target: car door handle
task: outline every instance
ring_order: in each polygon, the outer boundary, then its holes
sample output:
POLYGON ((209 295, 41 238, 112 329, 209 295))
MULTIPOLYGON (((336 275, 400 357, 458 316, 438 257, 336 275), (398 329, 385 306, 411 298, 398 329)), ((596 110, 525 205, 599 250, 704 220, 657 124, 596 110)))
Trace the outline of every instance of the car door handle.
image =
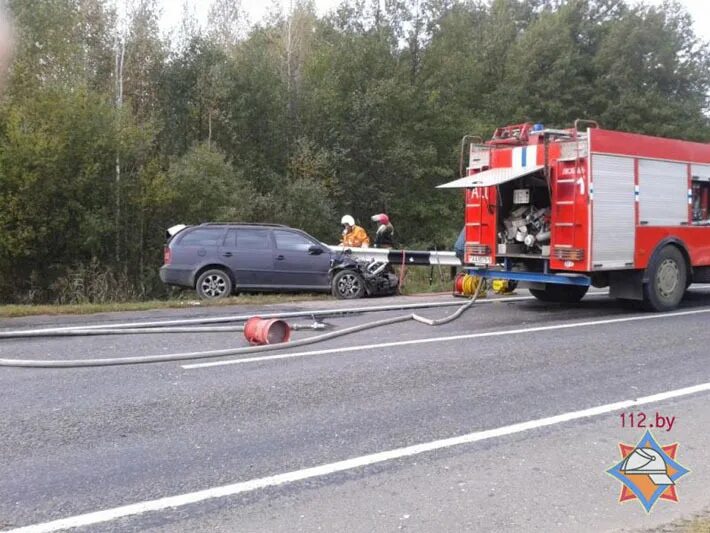
POLYGON ((232 257, 233 254, 230 252, 226 252, 222 254, 224 257, 232 257))
POLYGON ((285 259, 285 256, 281 255, 277 255, 279 256, 276 256, 276 260, 279 260, 280 261, 285 259))

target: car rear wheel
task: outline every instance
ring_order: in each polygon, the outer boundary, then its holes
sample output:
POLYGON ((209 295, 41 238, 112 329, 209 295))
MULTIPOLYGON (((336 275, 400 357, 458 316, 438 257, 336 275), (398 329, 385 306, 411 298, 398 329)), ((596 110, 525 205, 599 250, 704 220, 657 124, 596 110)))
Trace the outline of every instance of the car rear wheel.
POLYGON ((210 300, 215 300, 227 297, 232 293, 232 283, 230 277, 225 271, 218 269, 211 269, 202 273, 198 278, 195 289, 200 298, 210 300))
POLYGON ((332 286, 332 294, 339 299, 357 299, 363 297, 365 293, 365 286, 363 278, 356 272, 352 270, 341 270, 333 277, 332 286))

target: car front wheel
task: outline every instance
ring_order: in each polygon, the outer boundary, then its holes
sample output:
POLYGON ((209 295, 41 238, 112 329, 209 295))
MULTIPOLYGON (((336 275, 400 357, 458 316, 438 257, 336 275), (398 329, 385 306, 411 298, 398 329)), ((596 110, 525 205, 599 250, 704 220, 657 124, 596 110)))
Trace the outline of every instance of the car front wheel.
POLYGON ((339 299, 357 299, 363 297, 365 292, 364 280, 358 273, 352 270, 341 270, 333 277, 332 286, 332 292, 335 297, 339 299))
POLYGON ((232 283, 230 277, 225 271, 218 269, 212 269, 204 272, 199 276, 195 286, 197 294, 200 298, 208 300, 215 300, 227 297, 232 293, 232 283))

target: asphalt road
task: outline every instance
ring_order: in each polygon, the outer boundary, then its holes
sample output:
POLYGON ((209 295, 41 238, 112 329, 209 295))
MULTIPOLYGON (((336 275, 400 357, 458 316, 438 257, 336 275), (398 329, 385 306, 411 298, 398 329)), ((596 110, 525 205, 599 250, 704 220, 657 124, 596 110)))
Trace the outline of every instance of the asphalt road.
MULTIPOLYGON (((619 409, 507 433, 479 433, 710 382, 710 287, 691 288, 678 314, 654 315, 623 307, 602 295, 590 295, 577 306, 565 307, 524 299, 478 304, 456 321, 434 328, 412 322, 371 330, 303 349, 260 354, 258 360, 217 359, 218 365, 200 366, 207 361, 83 369, 0 369, 0 529, 12 529, 107 510, 81 531, 466 531, 590 531, 641 530, 706 511, 710 505, 710 391, 683 395, 625 410, 677 417, 672 431, 653 430, 661 445, 679 442, 678 460, 692 472, 677 483, 678 502, 659 501, 649 514, 635 501, 618 504, 621 484, 604 472, 620 459, 618 443, 636 444, 645 430, 621 426, 619 409), (434 445, 427 451, 368 459, 373 454, 464 435, 475 435, 475 442, 434 445), (269 483, 265 478, 295 471, 300 480, 269 483), (180 495, 169 507, 152 511, 149 502, 180 495), (330 468, 344 459, 356 459, 352 467, 330 468), (143 504, 128 512, 110 511, 131 504, 143 504), (192 504, 194 493, 210 495, 192 504), (235 490, 235 483, 259 480, 235 490), (226 496, 214 488, 230 486, 226 496), (273 356, 296 352, 286 359, 273 356)), ((246 345, 238 333, 0 340, 0 357, 73 359, 184 352, 246 345)), ((243 308, 219 309, 4 320, 1 329, 244 313, 243 308)), ((396 311, 327 319, 338 328, 403 313, 396 311)), ((294 310, 331 306, 323 301, 268 308, 294 310)), ((438 318, 454 308, 420 312, 438 318)))

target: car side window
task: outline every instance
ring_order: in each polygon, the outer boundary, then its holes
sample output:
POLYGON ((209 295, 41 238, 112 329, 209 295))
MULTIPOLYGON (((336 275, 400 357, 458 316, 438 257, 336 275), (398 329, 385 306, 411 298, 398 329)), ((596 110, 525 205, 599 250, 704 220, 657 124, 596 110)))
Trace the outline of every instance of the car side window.
POLYGON ((199 228, 194 230, 190 231, 183 235, 179 243, 182 246, 216 246, 221 243, 224 232, 224 228, 199 228))
POLYGON ((227 241, 238 249, 249 250, 261 250, 268 249, 271 247, 269 239, 269 230, 265 229, 247 228, 238 228, 240 229, 230 230, 230 235, 227 241))
POLYGON ((312 246, 314 246, 314 242, 299 233, 281 230, 274 230, 274 236, 277 249, 287 251, 307 251, 312 246))

